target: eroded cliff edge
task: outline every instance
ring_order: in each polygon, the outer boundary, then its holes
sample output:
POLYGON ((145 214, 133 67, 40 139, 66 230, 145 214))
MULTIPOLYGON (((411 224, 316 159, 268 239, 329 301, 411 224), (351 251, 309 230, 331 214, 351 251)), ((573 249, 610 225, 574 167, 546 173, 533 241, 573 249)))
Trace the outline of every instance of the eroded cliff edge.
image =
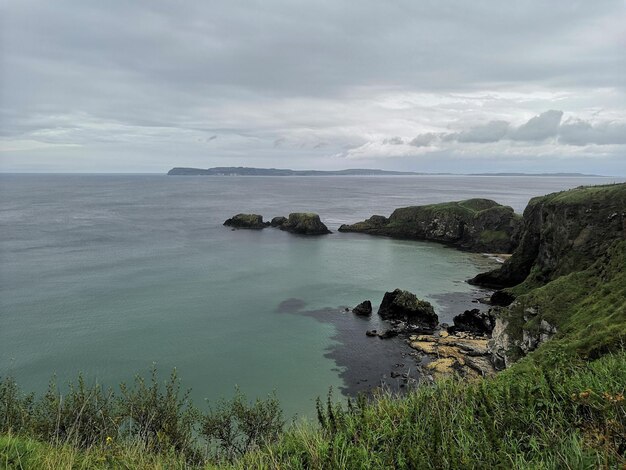
POLYGON ((489 199, 470 199, 462 201, 401 208, 395 210, 389 217, 375 215, 364 221, 349 225, 345 224, 339 228, 339 232, 356 232, 396 238, 442 242, 463 249, 476 252, 510 253, 516 247, 522 218, 515 213, 511 207, 501 205, 489 199))
POLYGON ((597 357, 626 343, 626 183, 591 187, 581 187, 532 199, 525 210, 518 245, 510 259, 499 269, 477 275, 471 283, 501 289, 492 296, 493 304, 500 304, 490 310, 497 319, 489 347, 495 366, 504 368, 552 338, 548 345, 537 352, 543 358, 563 354, 582 357, 597 357))

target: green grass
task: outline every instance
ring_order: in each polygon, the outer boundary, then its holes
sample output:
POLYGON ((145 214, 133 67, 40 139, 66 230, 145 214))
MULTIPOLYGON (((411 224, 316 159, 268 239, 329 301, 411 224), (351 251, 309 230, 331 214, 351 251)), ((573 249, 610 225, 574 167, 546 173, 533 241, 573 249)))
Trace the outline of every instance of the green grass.
MULTIPOLYGON (((553 469, 562 468, 614 468, 623 463, 626 449, 626 404, 623 399, 626 383, 626 353, 618 352, 590 362, 563 360, 558 367, 547 369, 527 359, 492 379, 469 383, 451 379, 415 389, 402 398, 383 393, 370 402, 362 399, 347 406, 326 403, 319 406, 320 424, 302 423, 292 426, 282 433, 278 441, 249 452, 234 461, 208 461, 196 464, 194 468, 294 468, 298 469, 473 468, 553 469)), ((0 468, 177 468, 191 468, 191 464, 173 450, 155 451, 133 441, 100 442, 80 450, 69 442, 48 444, 12 433, 0 437, 0 468)))
POLYGON ((587 205, 596 202, 602 203, 608 200, 612 200, 616 202, 621 201, 622 207, 626 206, 626 184, 622 183, 581 187, 576 188, 530 199, 529 207, 539 202, 554 204, 559 204, 572 205, 583 204, 587 205))
POLYGON ((495 241, 500 240, 504 241, 509 239, 509 235, 504 231, 485 230, 480 233, 480 240, 482 243, 489 244, 495 241))

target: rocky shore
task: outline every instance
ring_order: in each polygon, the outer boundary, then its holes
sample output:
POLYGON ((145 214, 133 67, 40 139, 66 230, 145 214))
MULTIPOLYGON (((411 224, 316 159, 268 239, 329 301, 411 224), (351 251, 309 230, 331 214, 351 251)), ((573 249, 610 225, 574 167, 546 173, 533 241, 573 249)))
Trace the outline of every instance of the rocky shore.
MULTIPOLYGON (((626 292, 624 269, 626 262, 626 183, 593 187, 582 187, 531 199, 521 218, 511 208, 486 199, 479 199, 396 209, 389 218, 376 215, 365 221, 341 226, 339 232, 356 232, 390 237, 443 242, 464 250, 498 253, 502 264, 498 269, 479 274, 467 282, 485 288, 497 290, 480 302, 488 306, 463 311, 454 317, 453 325, 440 324, 433 306, 410 292, 398 289, 385 293, 377 313, 383 327, 370 328, 364 333, 371 340, 403 340, 412 350, 411 354, 423 375, 434 379, 455 374, 468 378, 487 376, 507 367, 552 338, 567 337, 569 331, 586 330, 585 335, 575 341, 568 339, 566 345, 574 344, 588 355, 598 355, 626 340, 623 330, 607 336, 593 332, 592 325, 600 331, 611 331, 611 321, 606 320, 606 304, 612 307, 617 325, 623 320, 623 299, 626 292), (596 303, 602 303, 601 322, 589 316, 596 306, 584 303, 592 291, 596 303), (603 285, 606 293, 598 294, 603 285)), ((234 228, 260 229, 270 226, 296 234, 315 235, 330 233, 317 214, 293 213, 287 217, 276 217, 269 223, 256 214, 238 214, 224 223, 234 228)), ((351 310, 355 315, 366 320, 373 314, 372 301, 365 300, 351 310)))

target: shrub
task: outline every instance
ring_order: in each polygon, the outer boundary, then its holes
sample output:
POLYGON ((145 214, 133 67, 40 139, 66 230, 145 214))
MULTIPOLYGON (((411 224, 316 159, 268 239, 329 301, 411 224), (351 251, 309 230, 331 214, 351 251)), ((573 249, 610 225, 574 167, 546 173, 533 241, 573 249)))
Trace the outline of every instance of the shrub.
POLYGON ((237 390, 235 397, 229 401, 223 401, 203 415, 201 433, 206 439, 215 459, 232 461, 252 450, 274 442, 278 439, 284 424, 280 405, 275 395, 271 395, 265 400, 257 400, 253 403, 248 403, 245 397, 237 390))

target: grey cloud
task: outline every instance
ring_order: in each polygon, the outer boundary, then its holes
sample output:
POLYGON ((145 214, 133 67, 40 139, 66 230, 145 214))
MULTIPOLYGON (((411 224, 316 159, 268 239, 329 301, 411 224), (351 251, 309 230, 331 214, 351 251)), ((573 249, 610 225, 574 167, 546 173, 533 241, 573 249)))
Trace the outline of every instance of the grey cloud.
POLYGON ((385 139, 384 138, 383 144, 392 145, 403 145, 404 143, 403 139, 400 137, 397 136, 385 139))
POLYGON ((540 141, 557 135, 563 112, 556 110, 550 110, 530 119, 528 122, 509 132, 508 137, 513 140, 522 141, 540 141))
MULTIPOLYGON (((585 120, 573 118, 561 123, 563 112, 558 110, 550 110, 532 118, 525 123, 517 127, 512 127, 509 122, 500 120, 473 127, 466 131, 451 133, 425 133, 417 136, 408 144, 417 147, 426 147, 437 141, 445 142, 474 143, 492 143, 507 140, 523 141, 532 143, 544 141, 545 139, 558 137, 558 142, 567 145, 583 146, 588 144, 607 145, 621 145, 626 144, 626 122, 604 122, 593 125, 585 120)), ((397 137, 383 140, 383 144, 401 143, 396 141, 397 137)))
POLYGON ((409 145, 417 147, 428 147, 437 140, 440 136, 435 133, 424 133, 417 136, 410 141, 409 145))
POLYGON ((626 123, 607 122, 594 125, 586 121, 579 119, 573 119, 565 122, 559 127, 559 142, 565 144, 580 146, 584 146, 589 144, 606 145, 615 145, 626 144, 626 123))
POLYGON ((451 140, 455 140, 459 142, 470 143, 484 143, 497 142, 505 137, 509 129, 509 123, 505 121, 491 121, 484 125, 474 127, 472 129, 451 135, 451 140))

